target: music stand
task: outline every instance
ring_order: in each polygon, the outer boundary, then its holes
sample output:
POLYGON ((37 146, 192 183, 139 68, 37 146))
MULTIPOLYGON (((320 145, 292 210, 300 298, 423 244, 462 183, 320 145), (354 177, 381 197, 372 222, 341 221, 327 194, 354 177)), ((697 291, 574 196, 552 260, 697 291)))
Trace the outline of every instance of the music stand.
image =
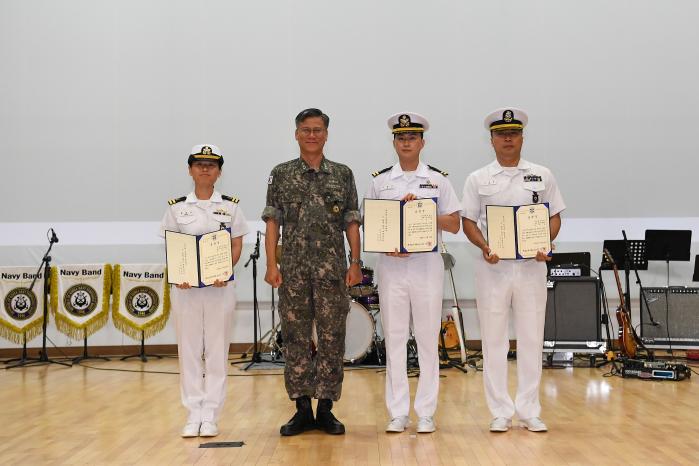
POLYGON ((696 282, 699 282, 699 255, 698 255, 696 256, 695 257, 695 266, 694 271, 693 278, 692 280, 696 282))
POLYGON ((659 261, 665 261, 667 268, 667 286, 670 287, 669 278, 669 273, 670 261, 690 261, 691 239, 692 230, 645 230, 648 260, 659 261))
MULTIPOLYGON (((648 259, 646 251, 647 247, 646 240, 628 240, 631 259, 629 266, 637 270, 648 270, 648 259)), ((623 240, 604 240, 603 249, 607 249, 613 257, 618 269, 624 269, 626 266, 625 260, 626 254, 626 242, 623 240)), ((606 260, 608 259, 603 254, 600 270, 612 270, 614 265, 606 260)))

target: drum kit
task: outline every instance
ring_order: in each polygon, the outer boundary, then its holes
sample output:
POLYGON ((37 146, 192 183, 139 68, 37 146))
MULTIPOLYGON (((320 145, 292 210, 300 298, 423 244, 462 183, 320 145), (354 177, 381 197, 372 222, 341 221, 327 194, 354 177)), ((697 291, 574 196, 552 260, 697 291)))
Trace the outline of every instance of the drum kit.
POLYGON ((381 327, 379 295, 377 287, 373 282, 373 269, 366 267, 362 267, 362 283, 349 288, 349 294, 351 298, 350 309, 347 319, 344 359, 346 363, 354 364, 368 361, 380 365, 385 365, 385 348, 382 327, 381 327))
MULTIPOLYGON (((385 349, 383 333, 381 325, 378 289, 373 280, 373 269, 366 267, 362 267, 362 281, 358 284, 349 288, 350 306, 346 321, 346 330, 344 360, 346 364, 358 364, 385 365, 385 349)), ((283 358, 284 352, 284 346, 278 324, 262 338, 269 336, 267 345, 274 360, 283 358)), ((313 330, 313 353, 317 344, 317 335, 314 323, 313 330)))

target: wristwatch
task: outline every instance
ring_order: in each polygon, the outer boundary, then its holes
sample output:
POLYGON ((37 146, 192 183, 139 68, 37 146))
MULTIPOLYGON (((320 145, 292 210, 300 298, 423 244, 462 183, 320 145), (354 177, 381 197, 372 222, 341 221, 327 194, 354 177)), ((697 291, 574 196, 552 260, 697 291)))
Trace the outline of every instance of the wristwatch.
POLYGON ((361 268, 363 266, 363 262, 360 258, 352 259, 351 254, 347 256, 349 257, 348 258, 350 265, 354 264, 358 264, 361 268))

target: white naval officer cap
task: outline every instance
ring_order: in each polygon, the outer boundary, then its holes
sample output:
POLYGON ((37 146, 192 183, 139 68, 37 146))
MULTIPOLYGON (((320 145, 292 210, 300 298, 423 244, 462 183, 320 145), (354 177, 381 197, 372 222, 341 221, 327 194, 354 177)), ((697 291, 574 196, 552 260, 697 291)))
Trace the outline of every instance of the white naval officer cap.
POLYGON ((393 134, 405 132, 426 132, 429 128, 429 123, 425 117, 419 114, 411 112, 401 112, 395 114, 388 118, 387 123, 393 134))
POLYGON ((200 144, 194 146, 191 151, 188 160, 189 165, 196 161, 212 161, 217 162, 220 168, 224 162, 222 153, 218 146, 207 144, 200 144))
POLYGON ((522 129, 528 124, 528 115, 524 110, 513 107, 503 107, 495 110, 486 116, 484 123, 485 128, 489 131, 494 131, 512 129, 522 129))

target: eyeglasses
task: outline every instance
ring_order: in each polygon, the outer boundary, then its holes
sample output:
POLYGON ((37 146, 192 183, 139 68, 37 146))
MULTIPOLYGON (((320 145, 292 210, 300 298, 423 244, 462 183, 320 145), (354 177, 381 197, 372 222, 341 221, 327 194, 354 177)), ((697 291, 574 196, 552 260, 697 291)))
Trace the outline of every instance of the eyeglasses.
POLYGON ((212 170, 218 167, 218 164, 210 162, 193 162, 191 167, 194 167, 200 170, 212 170))
POLYGON ((326 130, 325 128, 313 128, 303 127, 298 129, 299 133, 306 137, 310 136, 311 134, 314 136, 320 136, 324 134, 326 130))
POLYGON ((492 136, 501 139, 512 139, 522 135, 522 131, 520 130, 506 130, 504 131, 493 131, 492 136))

